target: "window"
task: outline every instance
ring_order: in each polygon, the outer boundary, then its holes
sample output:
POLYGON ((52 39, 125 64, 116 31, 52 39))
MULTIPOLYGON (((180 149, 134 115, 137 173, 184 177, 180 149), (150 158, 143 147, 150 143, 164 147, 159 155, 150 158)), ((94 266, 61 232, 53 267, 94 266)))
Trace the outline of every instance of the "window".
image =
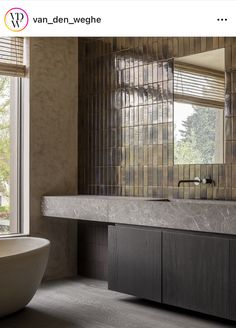
POLYGON ((175 164, 202 164, 223 163, 223 153, 224 149, 223 144, 223 134, 224 128, 223 124, 224 118, 224 72, 216 71, 188 64, 176 64, 174 74, 174 122, 175 126, 174 141, 174 160, 175 164))
POLYGON ((22 142, 21 133, 22 111, 21 101, 22 79, 25 75, 25 68, 23 60, 24 40, 21 38, 9 38, 0 38, 0 234, 18 233, 22 232, 20 216, 21 202, 20 196, 21 168, 21 148, 22 142))

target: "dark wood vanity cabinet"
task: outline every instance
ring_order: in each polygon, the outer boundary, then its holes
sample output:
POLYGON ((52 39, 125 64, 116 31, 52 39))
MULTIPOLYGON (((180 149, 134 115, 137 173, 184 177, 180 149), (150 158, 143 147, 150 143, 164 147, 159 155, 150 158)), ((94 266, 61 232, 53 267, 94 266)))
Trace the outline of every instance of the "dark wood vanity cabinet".
POLYGON ((235 320, 236 322, 236 239, 231 239, 230 242, 230 260, 229 273, 230 271, 229 280, 229 316, 231 320, 235 320))
POLYGON ((120 225, 109 226, 109 236, 108 285, 109 289, 168 304, 236 321, 236 240, 232 236, 173 230, 120 225))
POLYGON ((159 230, 151 229, 147 229, 125 226, 109 226, 108 245, 108 287, 113 290, 160 302, 161 302, 161 233, 159 230))
POLYGON ((206 235, 197 235, 190 233, 168 232, 163 232, 163 303, 172 305, 209 314, 226 318, 228 315, 228 299, 229 255, 229 241, 225 238, 213 237, 206 235))

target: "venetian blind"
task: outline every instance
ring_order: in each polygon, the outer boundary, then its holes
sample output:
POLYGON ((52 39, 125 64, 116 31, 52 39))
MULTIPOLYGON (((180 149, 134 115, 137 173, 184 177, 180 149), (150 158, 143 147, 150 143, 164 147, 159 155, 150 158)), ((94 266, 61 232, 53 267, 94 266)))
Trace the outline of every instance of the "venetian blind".
POLYGON ((196 105, 202 105, 211 107, 224 108, 225 87, 224 82, 224 72, 216 71, 197 66, 184 64, 180 63, 176 63, 174 71, 174 90, 175 100, 185 102, 192 103, 196 105))
POLYGON ((13 76, 20 77, 24 77, 25 75, 25 71, 26 71, 24 63, 24 39, 19 37, 0 37, 0 74, 3 75, 13 76))

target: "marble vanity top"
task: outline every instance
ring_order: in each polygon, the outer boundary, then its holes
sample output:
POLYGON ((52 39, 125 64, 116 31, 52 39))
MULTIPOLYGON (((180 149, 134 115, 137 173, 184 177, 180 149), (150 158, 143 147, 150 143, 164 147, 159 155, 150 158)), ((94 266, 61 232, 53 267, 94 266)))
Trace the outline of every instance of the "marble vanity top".
POLYGON ((166 200, 138 197, 125 197, 86 195, 76 195, 74 196, 44 196, 42 199, 42 215, 48 217, 67 218, 72 219, 127 224, 176 229, 208 232, 228 234, 236 234, 236 201, 205 200, 177 199, 166 200))

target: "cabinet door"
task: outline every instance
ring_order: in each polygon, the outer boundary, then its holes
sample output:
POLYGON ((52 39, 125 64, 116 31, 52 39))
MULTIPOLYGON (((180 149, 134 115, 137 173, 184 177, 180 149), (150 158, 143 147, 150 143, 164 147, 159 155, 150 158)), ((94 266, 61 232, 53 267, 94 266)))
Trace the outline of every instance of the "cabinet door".
POLYGON ((234 239, 232 240, 230 240, 230 279, 229 288, 230 298, 229 296, 230 302, 230 315, 229 315, 231 320, 236 320, 236 240, 234 239))
POLYGON ((108 287, 109 289, 153 300, 161 302, 161 232, 158 230, 153 230, 149 229, 123 226, 109 226, 108 251, 109 249, 108 272, 108 287))
POLYGON ((163 234, 163 301, 164 303, 189 309, 209 314, 226 318, 228 317, 228 310, 229 304, 228 300, 229 254, 229 240, 223 238, 210 236, 187 233, 165 232, 163 234))

